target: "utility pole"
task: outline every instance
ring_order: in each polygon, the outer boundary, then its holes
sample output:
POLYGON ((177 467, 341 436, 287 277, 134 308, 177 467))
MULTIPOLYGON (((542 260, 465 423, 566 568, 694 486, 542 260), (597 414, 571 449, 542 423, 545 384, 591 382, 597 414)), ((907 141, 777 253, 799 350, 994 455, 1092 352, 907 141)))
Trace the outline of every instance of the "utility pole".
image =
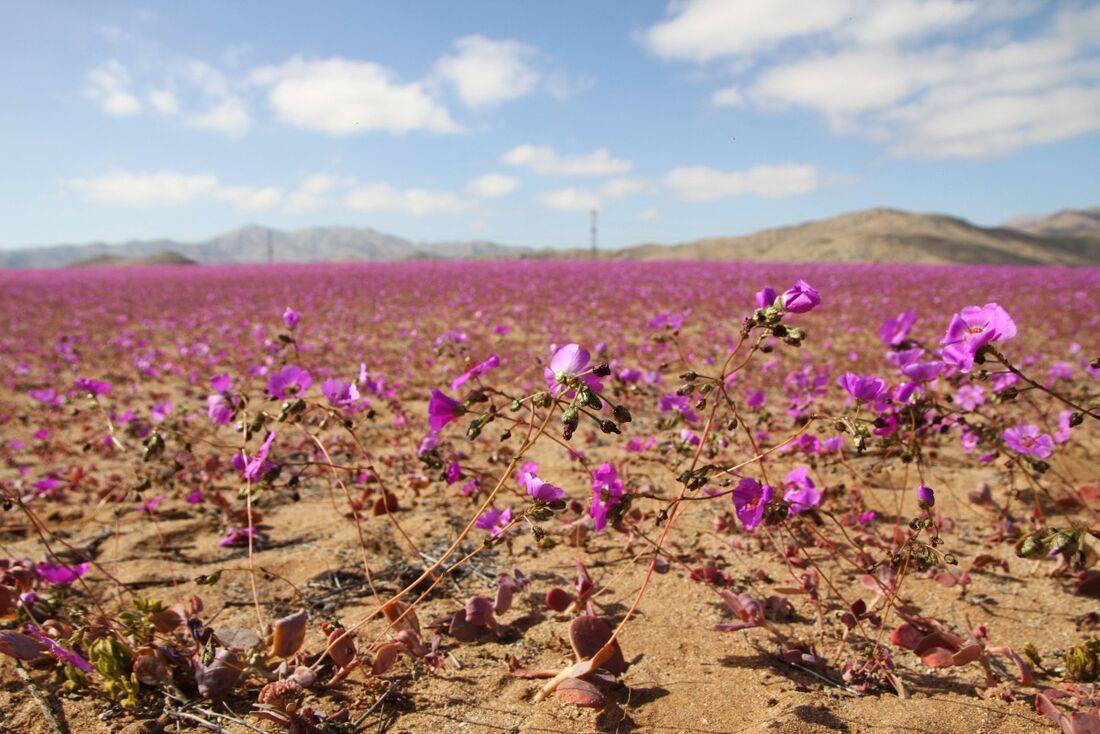
POLYGON ((597 259, 598 233, 598 211, 594 209, 591 212, 591 227, 590 232, 591 254, 591 259, 597 259))

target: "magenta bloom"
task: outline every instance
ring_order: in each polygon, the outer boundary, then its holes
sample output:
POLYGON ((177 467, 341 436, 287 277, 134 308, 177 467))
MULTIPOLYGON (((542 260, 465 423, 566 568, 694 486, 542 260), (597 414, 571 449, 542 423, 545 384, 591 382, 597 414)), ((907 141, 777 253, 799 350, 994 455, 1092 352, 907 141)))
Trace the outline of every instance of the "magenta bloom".
POLYGON ((221 394, 209 395, 207 399, 208 405, 208 415, 212 422, 219 425, 228 425, 232 420, 234 413, 233 407, 229 404, 224 395, 221 394))
POLYGON ((233 386, 232 378, 227 374, 225 375, 217 375, 211 378, 210 382, 213 389, 219 393, 227 393, 231 391, 233 386))
POLYGON ((799 467, 788 474, 786 478, 786 490, 783 499, 789 503, 789 512, 796 514, 806 511, 820 503, 822 495, 808 475, 808 469, 804 467, 799 467))
POLYGON ((84 576, 90 567, 88 562, 65 565, 42 563, 35 565, 35 573, 44 580, 53 585, 67 585, 84 576))
POLYGON ((755 294, 756 303, 758 308, 765 309, 773 305, 777 297, 777 293, 774 288, 767 286, 755 294))
POLYGON ((1007 446, 1018 453, 1041 459, 1047 458, 1053 453, 1054 443, 1052 437, 1047 434, 1042 434, 1037 426, 1030 424, 1021 424, 1004 430, 1001 437, 1007 446))
POLYGON ((293 329, 300 320, 301 314, 287 306, 282 316, 284 323, 288 328, 293 329))
POLYGON ((863 402, 871 402, 880 397, 886 390, 887 386, 884 380, 874 375, 861 376, 851 372, 847 372, 837 380, 837 384, 844 389, 856 399, 863 402))
POLYGON ((492 538, 498 538, 503 535, 507 526, 511 520, 511 512, 510 508, 500 509, 492 507, 475 520, 475 527, 489 531, 492 538))
POLYGON ((935 497, 933 489, 925 485, 920 485, 917 489, 917 499, 920 506, 925 508, 934 506, 935 502, 935 497))
POLYGON ((620 503, 625 490, 623 483, 617 477, 617 473, 613 465, 606 462, 593 472, 593 496, 589 511, 597 531, 602 530, 607 524, 607 516, 610 508, 620 503))
POLYGON ((900 367, 901 372, 916 383, 921 383, 928 382, 936 378, 945 367, 944 363, 940 361, 928 361, 926 362, 911 362, 900 367))
POLYGON ((287 365, 280 370, 270 375, 267 384, 267 390, 274 399, 287 399, 305 392, 312 383, 312 379, 308 371, 295 365, 287 365))
POLYGON ((465 413, 464 405, 444 394, 437 389, 433 389, 428 406, 429 424, 433 431, 438 431, 449 423, 465 413))
POLYGON ((81 391, 98 397, 109 394, 112 388, 111 384, 107 382, 88 378, 77 378, 74 382, 74 387, 81 391))
POLYGON ((250 538, 255 539, 259 537, 258 532, 255 527, 230 527, 227 531, 226 536, 218 542, 220 547, 247 547, 250 538))
POLYGON ((63 398, 52 388, 45 388, 41 389, 34 389, 28 390, 27 395, 33 399, 48 405, 60 406, 63 402, 63 398))
POLYGON ((1007 312, 997 303, 989 303, 982 307, 969 306, 954 315, 942 340, 944 361, 955 366, 962 372, 968 372, 972 369, 975 357, 981 348, 995 341, 1011 339, 1016 335, 1016 325, 1007 312))
POLYGON ((548 504, 561 499, 564 495, 564 490, 541 479, 535 474, 530 472, 521 472, 520 482, 526 489, 529 495, 534 499, 540 502, 548 504))
POLYGON ((570 343, 558 349, 552 358, 549 366, 544 369, 544 376, 546 384, 552 395, 559 397, 564 394, 566 398, 572 398, 574 391, 565 384, 570 380, 579 380, 583 382, 594 392, 602 392, 602 385, 599 379, 593 374, 580 374, 586 370, 590 360, 590 353, 585 349, 574 343, 570 343))
POLYGON ((341 408, 349 408, 354 407, 361 397, 358 389, 354 383, 345 381, 337 378, 329 378, 322 385, 321 389, 322 393, 333 406, 341 408))
POLYGON ((773 498, 773 488, 768 485, 761 485, 753 479, 747 477, 742 479, 731 494, 736 513, 746 531, 751 531, 758 527, 763 520, 766 506, 773 498))
POLYGON ((799 279, 792 287, 783 293, 782 302, 785 310, 792 313, 805 313, 820 305, 821 300, 819 292, 803 280, 799 279))
POLYGON ((69 664, 87 673, 93 673, 93 666, 78 654, 60 645, 51 638, 44 634, 35 625, 28 625, 24 628, 26 633, 35 639, 46 648, 45 652, 62 663, 69 664))
POLYGON ((158 423, 164 421, 174 408, 174 404, 169 401, 153 405, 151 409, 151 420, 158 423))
POLYGON ((499 366, 500 362, 499 356, 494 354, 483 362, 472 367, 453 381, 451 387, 452 391, 456 391, 463 385, 471 379, 478 377, 484 374, 489 370, 499 366))
POLYGON ((885 320, 880 329, 880 336, 887 345, 893 346, 897 346, 901 344, 907 339, 912 328, 916 320, 916 313, 914 309, 908 309, 894 318, 889 318, 885 320))
POLYGON ((252 481, 256 481, 263 477, 274 465, 266 460, 271 446, 275 437, 275 433, 271 432, 267 436, 260 448, 252 459, 245 464, 243 472, 245 479, 252 481))

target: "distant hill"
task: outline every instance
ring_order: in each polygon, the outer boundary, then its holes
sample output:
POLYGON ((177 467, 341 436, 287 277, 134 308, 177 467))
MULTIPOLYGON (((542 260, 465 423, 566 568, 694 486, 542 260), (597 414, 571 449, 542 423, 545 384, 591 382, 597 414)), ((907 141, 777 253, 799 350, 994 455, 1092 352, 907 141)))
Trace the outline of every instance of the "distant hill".
POLYGON ((1042 236, 1007 228, 984 228, 951 216, 914 213, 884 208, 876 208, 786 227, 771 229, 740 237, 713 237, 673 246, 646 244, 606 253, 606 257, 643 260, 666 259, 855 262, 878 262, 986 264, 1100 265, 1100 239, 1042 236))
POLYGON ((1047 215, 1027 215, 1008 220, 1003 226, 1032 234, 1047 237, 1085 237, 1100 238, 1100 207, 1078 210, 1068 209, 1047 215))
MULTIPOLYGON (((647 244, 600 252, 600 258, 649 260, 672 259, 847 262, 893 262, 931 264, 992 264, 1100 266, 1100 208, 1064 211, 1048 216, 1019 218, 999 227, 985 228, 951 216, 875 208, 737 237, 713 237, 675 245, 647 244)), ((501 245, 487 241, 414 242, 367 228, 323 227, 286 231, 250 225, 200 243, 180 243, 169 240, 136 241, 120 244, 100 243, 0 250, 0 267, 50 267, 75 264, 134 264, 169 253, 183 260, 206 264, 267 262, 269 246, 276 262, 390 261, 414 259, 587 258, 589 250, 539 250, 501 245)))
POLYGON ((71 263, 68 267, 134 266, 143 265, 196 265, 196 262, 176 252, 168 250, 155 253, 148 256, 129 258, 108 254, 98 255, 71 263))
POLYGON ((243 263, 268 263, 269 244, 275 262, 390 261, 422 257, 448 259, 509 257, 525 251, 485 241, 452 241, 436 243, 417 243, 368 228, 320 227, 288 231, 249 225, 209 240, 193 243, 184 243, 161 239, 112 244, 100 242, 82 245, 66 245, 0 250, 0 267, 51 267, 95 263, 101 264, 130 263, 170 251, 187 260, 204 264, 243 263))

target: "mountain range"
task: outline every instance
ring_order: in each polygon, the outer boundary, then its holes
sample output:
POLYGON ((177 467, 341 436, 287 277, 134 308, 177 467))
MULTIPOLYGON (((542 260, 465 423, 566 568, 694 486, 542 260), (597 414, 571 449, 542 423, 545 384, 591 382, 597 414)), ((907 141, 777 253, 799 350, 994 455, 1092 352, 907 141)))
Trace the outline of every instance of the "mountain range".
MULTIPOLYGON (((1015 218, 997 227, 982 227, 954 217, 884 208, 870 209, 736 237, 711 237, 674 245, 646 244, 600 252, 601 259, 670 259, 935 263, 1100 266, 1100 207, 1015 218)), ((413 259, 588 258, 589 249, 543 250, 479 241, 416 242, 367 228, 319 227, 286 231, 251 224, 204 242, 184 243, 166 239, 133 241, 119 244, 99 243, 0 250, 0 267, 20 268, 80 265, 261 263, 270 261, 286 262, 386 261, 413 259)))

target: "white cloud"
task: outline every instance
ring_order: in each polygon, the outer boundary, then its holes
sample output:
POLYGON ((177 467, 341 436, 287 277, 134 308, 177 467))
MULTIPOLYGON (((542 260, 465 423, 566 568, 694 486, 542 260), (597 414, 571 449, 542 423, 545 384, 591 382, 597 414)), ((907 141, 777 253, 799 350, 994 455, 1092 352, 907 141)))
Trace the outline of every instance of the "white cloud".
POLYGON ((98 102, 102 111, 110 116, 126 116, 138 114, 142 109, 141 101, 131 92, 132 81, 127 68, 116 60, 110 60, 101 66, 90 70, 87 75, 87 81, 84 91, 86 96, 98 102))
POLYGON ((888 2, 877 2, 867 9, 856 22, 843 29, 841 33, 848 33, 856 40, 865 44, 885 44, 917 38, 945 29, 958 26, 978 14, 981 10, 979 3, 969 0, 892 0, 888 2))
POLYGON ((312 61, 296 58, 279 66, 258 68, 251 73, 253 83, 270 87, 268 101, 279 120, 294 126, 335 135, 346 135, 382 129, 395 134, 418 130, 440 133, 453 133, 461 131, 446 109, 433 100, 421 83, 400 84, 394 81, 390 71, 377 64, 340 58, 312 61))
POLYGON ((824 182, 824 176, 812 165, 781 164, 757 166, 746 170, 726 172, 703 166, 689 166, 672 169, 664 177, 664 183, 675 192, 678 199, 689 201, 708 201, 743 195, 755 195, 767 198, 779 198, 806 193, 816 188, 824 182))
POLYGON ((204 113, 188 118, 187 124, 195 128, 223 133, 233 137, 239 137, 246 133, 251 125, 251 117, 241 100, 236 97, 229 97, 219 102, 204 113))
POLYGON ((114 171, 96 177, 72 179, 66 182, 69 188, 79 193, 88 200, 100 203, 135 206, 182 204, 213 193, 218 187, 218 177, 208 174, 188 174, 171 171, 143 172, 114 171))
POLYGON ((655 208, 647 208, 641 212, 639 216, 642 221, 655 221, 661 219, 663 215, 660 211, 655 208))
POLYGON ((754 102, 768 106, 797 106, 820 112, 835 132, 862 134, 887 143, 894 155, 930 157, 982 157, 1008 154, 1027 146, 1061 140, 1100 129, 1100 60, 1095 52, 1100 35, 1100 5, 1088 11, 1064 10, 1045 31, 1025 40, 992 40, 970 46, 944 43, 911 50, 882 47, 849 48, 780 65, 761 74, 749 93, 754 102))
POLYGON ((161 114, 168 115, 174 115, 178 114, 180 110, 180 106, 178 98, 170 91, 162 89, 154 89, 149 92, 147 96, 150 104, 155 110, 161 114))
POLYGON ((608 181, 599 188, 599 196, 612 199, 625 197, 631 194, 649 192, 652 188, 652 184, 644 179, 628 178, 615 178, 608 181))
POLYGON ((787 40, 832 30, 845 21, 859 4, 859 0, 742 0, 738 3, 727 0, 687 0, 670 4, 671 18, 653 26, 643 33, 642 40, 653 52, 662 57, 706 61, 726 56, 739 56, 767 50, 787 40))
POLYGON ((503 196, 513 192, 520 186, 520 181, 516 177, 500 174, 487 174, 474 178, 467 182, 465 189, 468 194, 482 198, 493 198, 503 196))
POLYGON ((215 193, 216 198, 233 204, 236 208, 244 210, 258 210, 274 208, 282 202, 284 197, 284 192, 278 187, 229 186, 218 189, 215 193))
POLYGON ((469 35, 454 41, 455 52, 439 59, 435 66, 435 74, 454 87, 464 104, 471 107, 490 107, 502 102, 523 96, 533 91, 539 83, 540 74, 530 67, 526 61, 537 53, 533 47, 511 40, 493 40, 480 35, 469 35))
POLYGON ((607 200, 621 199, 633 194, 650 192, 655 188, 649 180, 633 178, 615 178, 606 182, 596 190, 572 187, 555 190, 536 195, 534 199, 548 208, 566 211, 580 211, 599 210, 607 200))
POLYGON ((551 209, 566 211, 585 211, 598 210, 601 204, 601 200, 598 194, 590 190, 577 188, 566 188, 538 194, 535 198, 538 202, 551 209))
POLYGON ((184 78, 199 89, 205 95, 210 98, 219 99, 231 96, 231 84, 227 76, 206 62, 199 60, 189 60, 184 64, 183 71, 184 78))
POLYGON ((715 90, 711 95, 710 102, 714 107, 742 107, 745 103, 744 97, 740 90, 736 85, 715 90))
POLYGON ((85 200, 97 203, 135 207, 180 205, 204 201, 223 201, 243 210, 257 210, 278 207, 284 200, 284 190, 273 186, 222 186, 217 176, 207 173, 186 173, 175 171, 125 171, 119 170, 92 177, 71 179, 64 182, 67 188, 81 195, 85 200))
POLYGON ((550 146, 536 146, 524 144, 516 147, 506 152, 500 159, 503 164, 530 168, 534 172, 541 175, 570 175, 593 176, 613 175, 629 171, 632 167, 632 162, 613 158, 605 147, 584 155, 560 156, 550 146))
POLYGON ((289 193, 286 198, 285 208, 289 213, 297 214, 315 211, 332 205, 329 195, 336 191, 349 188, 354 185, 355 179, 351 177, 340 177, 323 173, 312 173, 303 177, 297 189, 289 193))
POLYGON ((353 209, 368 211, 381 211, 386 210, 403 212, 415 216, 423 216, 440 213, 453 213, 465 211, 471 207, 471 203, 449 192, 429 190, 420 188, 397 189, 387 183, 378 182, 360 185, 349 192, 346 198, 346 205, 353 209))
POLYGON ((1100 4, 1043 4, 1035 0, 984 2, 977 0, 765 0, 686 0, 670 4, 670 18, 649 28, 640 39, 659 56, 703 62, 726 58, 734 83, 715 89, 709 98, 713 107, 752 105, 768 109, 803 108, 820 114, 833 133, 863 136, 886 146, 893 155, 929 157, 973 157, 1006 155, 1027 146, 1056 141, 1100 130, 1096 112, 1100 99, 1100 4), (1046 7, 1054 11, 1045 17, 1038 12, 1046 7))

